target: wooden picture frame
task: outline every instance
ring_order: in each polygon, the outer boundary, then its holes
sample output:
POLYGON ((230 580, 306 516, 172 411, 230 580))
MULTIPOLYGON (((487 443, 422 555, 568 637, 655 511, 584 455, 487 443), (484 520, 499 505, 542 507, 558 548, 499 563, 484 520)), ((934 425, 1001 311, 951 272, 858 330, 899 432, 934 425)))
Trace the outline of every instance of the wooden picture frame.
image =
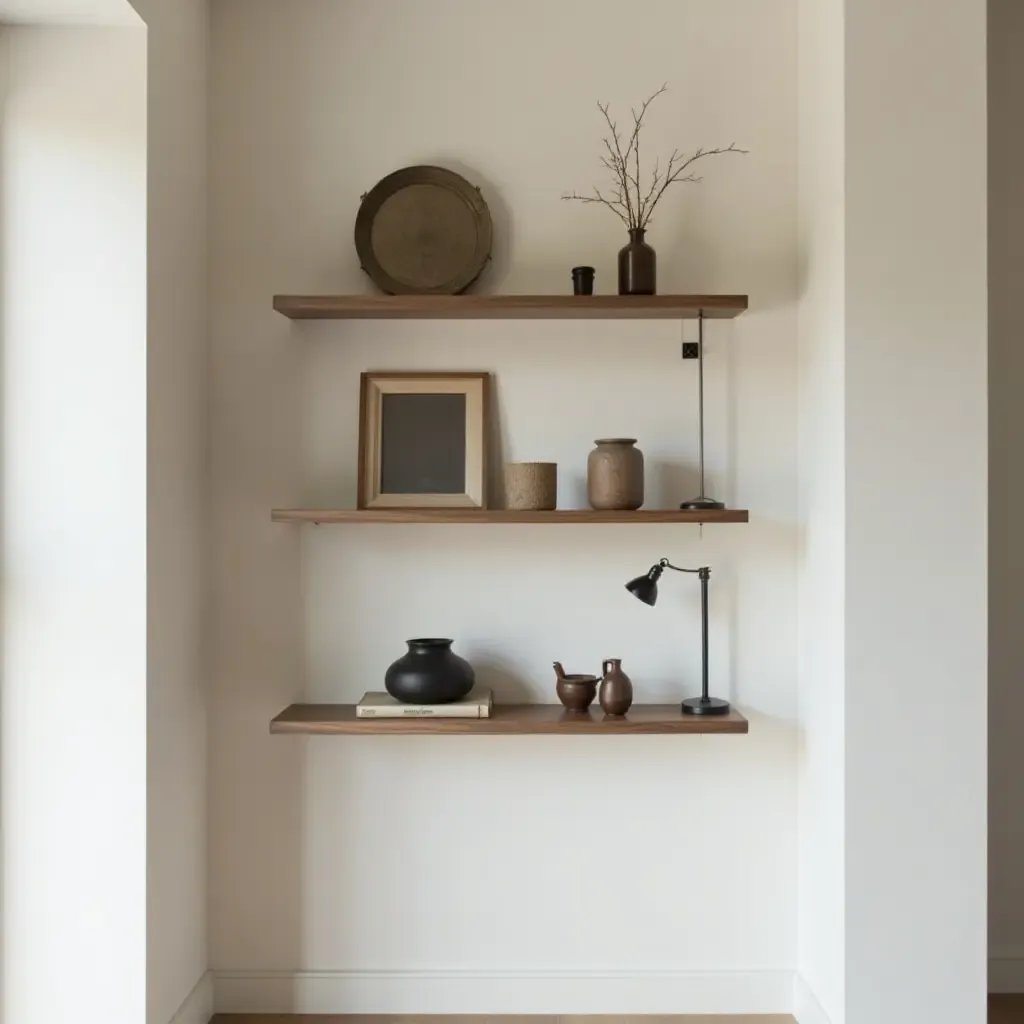
POLYGON ((361 375, 357 508, 452 508, 487 509, 487 443, 489 424, 490 373, 484 372, 368 372, 361 375))

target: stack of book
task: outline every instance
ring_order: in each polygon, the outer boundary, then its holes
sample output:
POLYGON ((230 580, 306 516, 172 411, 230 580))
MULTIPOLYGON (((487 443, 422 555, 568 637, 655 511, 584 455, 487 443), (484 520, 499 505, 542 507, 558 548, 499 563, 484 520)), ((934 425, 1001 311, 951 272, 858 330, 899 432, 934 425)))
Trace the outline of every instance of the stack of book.
POLYGON ((401 702, 386 692, 367 692, 357 705, 356 718, 398 718, 421 717, 456 718, 490 718, 493 705, 493 694, 489 688, 475 687, 467 696, 458 702, 443 704, 414 704, 401 702))

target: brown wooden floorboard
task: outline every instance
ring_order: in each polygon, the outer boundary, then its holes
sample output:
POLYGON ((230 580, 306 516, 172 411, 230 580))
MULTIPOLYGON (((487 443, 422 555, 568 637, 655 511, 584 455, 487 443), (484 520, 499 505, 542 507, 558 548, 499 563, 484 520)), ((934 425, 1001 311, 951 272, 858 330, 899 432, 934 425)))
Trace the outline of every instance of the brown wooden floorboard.
MULTIPOLYGON (((444 1021, 454 1024, 794 1024, 793 1018, 787 1015, 709 1016, 657 1016, 585 1016, 443 1015, 424 1016, 370 1015, 218 1014, 210 1024, 439 1024, 444 1021)), ((1024 1024, 1024 994, 1018 995, 994 995, 990 997, 988 1024, 1024 1024)))
POLYGON ((989 1024, 1024 1024, 1024 994, 1017 994, 1013 995, 990 995, 989 1012, 989 1024))
POLYGON ((212 1024, 449 1024, 557 1024, 796 1024, 790 1015, 499 1015, 378 1015, 219 1014, 214 1017, 212 1024))

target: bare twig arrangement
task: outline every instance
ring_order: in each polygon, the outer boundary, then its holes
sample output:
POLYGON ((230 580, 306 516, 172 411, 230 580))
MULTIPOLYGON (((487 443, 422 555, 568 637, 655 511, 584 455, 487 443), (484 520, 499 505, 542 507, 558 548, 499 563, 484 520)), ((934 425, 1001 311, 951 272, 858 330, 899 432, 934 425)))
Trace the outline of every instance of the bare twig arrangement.
POLYGON ((595 185, 591 194, 583 195, 574 192, 563 195, 563 200, 602 204, 612 210, 629 229, 646 229, 656 205, 669 186, 677 182, 695 182, 703 180, 688 169, 697 161, 709 156, 731 153, 748 153, 733 143, 726 147, 709 149, 699 148, 689 156, 675 149, 662 171, 660 160, 656 159, 649 187, 642 186, 640 143, 644 117, 653 101, 668 90, 666 83, 647 99, 638 110, 631 108, 633 126, 623 147, 623 137, 610 112, 610 104, 598 102, 598 107, 609 129, 609 135, 602 139, 604 150, 600 162, 613 176, 612 191, 595 185))

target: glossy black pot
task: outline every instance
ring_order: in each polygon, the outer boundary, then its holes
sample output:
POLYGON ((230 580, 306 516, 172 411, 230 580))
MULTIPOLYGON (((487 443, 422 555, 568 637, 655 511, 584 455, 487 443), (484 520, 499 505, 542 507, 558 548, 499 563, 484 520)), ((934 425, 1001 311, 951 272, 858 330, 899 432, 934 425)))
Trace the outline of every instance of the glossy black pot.
POLYGON ((388 692, 400 702, 422 704, 440 704, 456 702, 466 696, 473 687, 475 679, 474 671, 468 662, 451 651, 452 639, 421 638, 407 641, 408 652, 389 667, 385 677, 385 685, 388 692))

